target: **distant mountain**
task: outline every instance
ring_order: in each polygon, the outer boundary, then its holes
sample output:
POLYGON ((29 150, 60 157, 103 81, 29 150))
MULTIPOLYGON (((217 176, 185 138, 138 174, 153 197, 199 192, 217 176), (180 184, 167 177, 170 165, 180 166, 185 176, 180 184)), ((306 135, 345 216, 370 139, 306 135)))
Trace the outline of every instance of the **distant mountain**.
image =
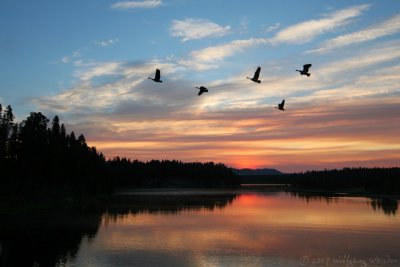
POLYGON ((238 169, 232 168, 233 172, 238 175, 248 176, 265 175, 281 175, 284 174, 275 169, 264 168, 262 169, 248 169, 250 168, 238 169))

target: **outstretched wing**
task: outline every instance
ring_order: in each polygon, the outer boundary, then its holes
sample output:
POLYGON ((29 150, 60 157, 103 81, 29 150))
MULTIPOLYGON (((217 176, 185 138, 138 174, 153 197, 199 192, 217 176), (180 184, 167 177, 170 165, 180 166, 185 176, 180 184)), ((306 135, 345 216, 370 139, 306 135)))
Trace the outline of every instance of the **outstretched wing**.
POLYGON ((285 103, 285 100, 284 99, 281 103, 282 109, 285 103))
POLYGON ((303 70, 304 72, 308 72, 310 67, 313 65, 311 64, 307 64, 303 65, 303 70))
POLYGON ((258 67, 255 73, 254 74, 253 80, 258 80, 259 78, 260 73, 261 69, 261 67, 258 67))
POLYGON ((158 69, 156 69, 155 78, 155 80, 160 80, 160 70, 158 69))

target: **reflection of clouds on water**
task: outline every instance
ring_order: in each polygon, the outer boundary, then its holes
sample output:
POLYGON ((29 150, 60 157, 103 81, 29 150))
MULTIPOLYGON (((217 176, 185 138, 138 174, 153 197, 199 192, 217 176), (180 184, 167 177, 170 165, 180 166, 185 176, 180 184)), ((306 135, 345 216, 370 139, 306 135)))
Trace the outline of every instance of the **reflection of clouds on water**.
MULTIPOLYGON (((368 257, 370 252, 380 256, 384 253, 396 256, 398 237, 398 218, 390 218, 380 213, 375 213, 366 204, 366 198, 334 198, 327 201, 325 197, 308 198, 308 202, 297 197, 291 197, 283 192, 252 192, 246 191, 235 198, 233 202, 222 209, 182 211, 176 213, 154 212, 141 212, 125 215, 121 218, 103 225, 102 230, 96 241, 98 247, 76 261, 83 266, 90 258, 95 265, 111 265, 121 259, 125 262, 135 262, 141 266, 294 266, 298 266, 298 259, 304 255, 333 256, 350 254, 358 258, 368 257), (113 250, 112 259, 101 251, 113 250)), ((169 202, 167 196, 172 193, 163 193, 155 197, 169 202)))
POLYGON ((6 221, 0 219, 0 266, 7 266, 57 266, 209 266, 297 266, 299 259, 305 255, 330 256, 350 254, 360 258, 370 257, 369 253, 376 255, 392 255, 398 259, 399 216, 386 216, 381 212, 374 212, 369 205, 374 205, 376 210, 389 210, 387 202, 373 201, 365 198, 314 196, 264 190, 174 190, 140 190, 118 195, 104 203, 90 208, 66 210, 47 215, 25 216, 6 221))

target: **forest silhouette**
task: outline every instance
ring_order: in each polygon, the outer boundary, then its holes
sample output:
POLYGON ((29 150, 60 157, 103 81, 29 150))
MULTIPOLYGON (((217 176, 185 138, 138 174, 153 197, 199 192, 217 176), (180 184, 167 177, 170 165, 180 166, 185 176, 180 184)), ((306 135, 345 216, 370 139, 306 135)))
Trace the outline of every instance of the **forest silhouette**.
POLYGON ((240 180, 232 171, 223 164, 210 162, 205 163, 195 162, 189 163, 173 160, 153 160, 146 162, 117 157, 107 161, 104 155, 93 147, 89 147, 83 134, 77 136, 73 131, 69 133, 56 115, 49 125, 49 119, 40 112, 31 112, 27 118, 19 123, 14 122, 14 115, 10 105, 3 110, 0 103, 0 168, 1 172, 0 185, 0 192, 2 196, 11 195, 16 196, 34 192, 38 194, 43 198, 70 195, 91 195, 109 193, 121 187, 227 187, 240 185, 240 180))
POLYGON ((382 193, 400 193, 400 168, 396 167, 388 168, 364 168, 360 167, 358 168, 344 168, 340 170, 334 169, 335 170, 308 171, 303 173, 289 174, 282 177, 288 181, 294 189, 303 189, 301 188, 316 189, 333 190, 361 188, 367 192, 382 193))
POLYGON ((263 175, 240 175, 242 184, 283 184, 290 185, 290 189, 295 191, 302 190, 312 190, 315 192, 332 192, 345 191, 358 193, 362 194, 367 193, 400 194, 400 167, 382 168, 370 168, 358 167, 352 168, 316 170, 296 173, 275 174, 263 175))

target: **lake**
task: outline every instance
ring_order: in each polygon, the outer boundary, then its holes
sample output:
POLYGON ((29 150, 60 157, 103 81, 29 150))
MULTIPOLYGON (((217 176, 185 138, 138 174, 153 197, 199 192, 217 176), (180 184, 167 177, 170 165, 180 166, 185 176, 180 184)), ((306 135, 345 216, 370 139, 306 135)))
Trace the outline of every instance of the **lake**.
POLYGON ((0 223, 0 266, 142 266, 337 266, 400 266, 400 221, 397 201, 362 197, 334 197, 296 194, 272 189, 256 189, 249 187, 239 190, 138 190, 117 195, 110 203, 100 207, 84 207, 73 212, 60 210, 51 214, 22 215, 12 219, 3 219, 0 223))

